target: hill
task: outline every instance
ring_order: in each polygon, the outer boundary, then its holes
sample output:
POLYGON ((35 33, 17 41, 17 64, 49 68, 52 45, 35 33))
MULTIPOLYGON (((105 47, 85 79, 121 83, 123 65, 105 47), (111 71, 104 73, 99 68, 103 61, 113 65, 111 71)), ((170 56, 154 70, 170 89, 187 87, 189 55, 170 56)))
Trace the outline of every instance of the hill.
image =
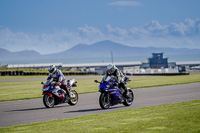
POLYGON ((1 48, 0 49, 0 59, 1 61, 16 60, 31 60, 43 58, 43 56, 39 53, 33 50, 27 50, 16 52, 11 52, 5 49, 1 48))
POLYGON ((156 52, 163 52, 168 55, 181 55, 194 54, 198 54, 200 53, 200 49, 195 49, 179 48, 164 48, 146 47, 148 48, 140 47, 132 47, 124 45, 114 42, 107 40, 105 41, 98 42, 90 45, 83 44, 79 44, 74 47, 70 49, 59 53, 46 55, 47 56, 53 58, 61 59, 64 58, 78 58, 97 57, 110 57, 112 52, 115 57, 121 57, 136 56, 151 55, 151 53, 156 52))
POLYGON ((112 52, 114 57, 119 57, 140 56, 149 56, 154 52, 163 52, 167 55, 183 55, 196 54, 200 54, 200 49, 177 48, 167 48, 143 47, 131 47, 107 40, 103 41, 101 41, 90 45, 84 44, 79 44, 75 46, 68 50, 61 52, 52 54, 42 55, 39 53, 33 50, 28 50, 16 52, 11 52, 5 49, 0 48, 0 59, 1 61, 6 60, 29 60, 48 59, 46 60, 55 59, 62 59, 77 58, 81 58, 102 57, 110 57, 112 52))

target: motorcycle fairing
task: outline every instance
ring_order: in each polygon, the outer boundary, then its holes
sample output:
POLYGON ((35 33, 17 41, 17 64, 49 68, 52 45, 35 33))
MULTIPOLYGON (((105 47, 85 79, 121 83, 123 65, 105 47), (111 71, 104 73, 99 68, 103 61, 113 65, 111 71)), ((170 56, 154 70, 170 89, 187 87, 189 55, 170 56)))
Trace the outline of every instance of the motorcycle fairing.
POLYGON ((111 97, 111 104, 114 105, 118 103, 120 100, 121 102, 122 96, 119 92, 119 88, 117 87, 111 87, 113 88, 109 87, 110 83, 109 81, 111 81, 111 80, 112 79, 108 80, 108 82, 104 83, 101 83, 99 86, 99 90, 100 92, 104 91, 109 93, 111 97))

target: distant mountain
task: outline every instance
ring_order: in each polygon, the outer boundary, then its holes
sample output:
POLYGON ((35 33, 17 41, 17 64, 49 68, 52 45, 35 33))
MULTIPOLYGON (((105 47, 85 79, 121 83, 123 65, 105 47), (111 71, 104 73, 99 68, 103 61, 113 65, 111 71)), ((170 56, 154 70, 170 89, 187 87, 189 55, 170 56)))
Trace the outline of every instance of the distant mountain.
POLYGON ((114 57, 119 57, 140 56, 151 56, 151 53, 156 52, 164 52, 164 55, 181 55, 196 54, 200 54, 200 49, 196 49, 178 48, 161 48, 149 47, 145 48, 141 47, 131 47, 107 40, 103 41, 101 41, 90 45, 84 44, 79 44, 75 46, 68 50, 61 52, 52 54, 42 55, 37 52, 32 50, 28 50, 17 52, 11 52, 7 50, 0 48, 0 60, 26 60, 51 59, 66 59, 81 58, 102 57, 110 57, 112 52, 114 57))
POLYGON ((33 50, 27 50, 16 52, 11 52, 5 49, 1 48, 0 49, 0 59, 1 61, 16 60, 32 60, 42 58, 44 57, 39 53, 33 50))
POLYGON ((147 55, 151 56, 151 53, 156 52, 163 52, 168 55, 178 55, 183 54, 181 55, 194 54, 200 54, 200 49, 196 49, 178 48, 161 48, 149 47, 145 48, 141 47, 132 47, 124 45, 114 42, 107 40, 105 41, 98 42, 90 45, 83 44, 79 44, 70 49, 63 52, 58 53, 54 54, 45 55, 46 57, 50 57, 54 59, 74 58, 78 58, 97 57, 110 57, 112 52, 114 57, 118 57, 137 56, 149 56, 147 55))

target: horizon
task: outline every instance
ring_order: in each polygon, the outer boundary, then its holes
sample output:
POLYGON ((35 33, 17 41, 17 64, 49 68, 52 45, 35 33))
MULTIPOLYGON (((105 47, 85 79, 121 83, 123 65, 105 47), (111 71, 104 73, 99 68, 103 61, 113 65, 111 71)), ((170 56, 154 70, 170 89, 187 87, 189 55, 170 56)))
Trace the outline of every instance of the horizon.
MULTIPOLYGON (((130 47, 141 48, 163 48, 178 49, 183 49, 196 50, 200 50, 200 48, 196 49, 197 48, 180 48, 166 47, 150 47, 152 46, 141 47, 137 46, 139 47, 131 46, 130 46, 116 42, 108 40, 104 40, 102 41, 96 42, 92 44, 84 44, 80 43, 76 45, 69 49, 64 50, 59 52, 53 53, 43 54, 35 50, 31 50, 27 49, 28 50, 24 49, 26 50, 15 51, 11 51, 7 49, 3 48, 1 49, 4 49, 10 52, 18 52, 31 51, 36 52, 42 55, 47 55, 61 53, 69 50, 79 45, 89 45, 87 46, 93 45, 97 43, 106 42, 104 41, 109 41, 113 43, 117 43, 118 44, 126 47, 126 46, 130 47)), ((153 51, 152 53, 154 53, 153 51)))
POLYGON ((176 0, 156 0, 152 1, 144 0, 108 0, 94 1, 90 0, 80 1, 82 0, 76 1, 62 0, 58 1, 46 0, 32 0, 28 1, 24 0, 17 1, 9 0, 4 1, 0 1, 0 47, 8 50, 12 52, 27 50, 34 50, 41 54, 50 54, 64 51, 63 49, 67 50, 79 44, 93 44, 100 41, 108 40, 125 45, 133 47, 158 47, 181 48, 200 49, 200 9, 198 5, 200 5, 200 1, 192 0, 188 1, 176 0))

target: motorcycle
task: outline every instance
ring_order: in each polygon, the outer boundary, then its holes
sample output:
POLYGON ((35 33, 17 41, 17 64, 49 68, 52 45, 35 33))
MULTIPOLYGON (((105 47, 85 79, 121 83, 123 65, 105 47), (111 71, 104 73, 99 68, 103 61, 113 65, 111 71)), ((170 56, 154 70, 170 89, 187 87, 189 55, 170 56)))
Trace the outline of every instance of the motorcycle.
POLYGON ((60 88, 60 85, 62 85, 62 83, 58 85, 53 81, 52 81, 48 84, 45 85, 42 81, 41 84, 43 84, 42 90, 43 92, 42 96, 43 95, 44 95, 43 98, 43 105, 44 103, 45 107, 50 108, 54 107, 54 105, 56 105, 64 103, 68 103, 70 105, 76 105, 78 102, 78 93, 73 89, 72 88, 72 87, 76 87, 76 83, 78 83, 74 80, 76 79, 72 79, 67 81, 67 85, 69 90, 69 94, 64 90, 60 88))
MULTIPOLYGON (((117 104, 122 104, 126 106, 130 106, 132 103, 134 99, 134 95, 132 90, 129 88, 127 88, 128 98, 124 97, 124 91, 123 89, 118 87, 118 83, 111 77, 108 81, 102 81, 100 82, 96 80, 93 82, 100 83, 99 88, 99 92, 101 93, 99 99, 99 103, 101 108, 103 109, 107 109, 111 106, 113 106, 117 104)), ((128 76, 126 76, 124 82, 126 84, 131 81, 128 76)))

